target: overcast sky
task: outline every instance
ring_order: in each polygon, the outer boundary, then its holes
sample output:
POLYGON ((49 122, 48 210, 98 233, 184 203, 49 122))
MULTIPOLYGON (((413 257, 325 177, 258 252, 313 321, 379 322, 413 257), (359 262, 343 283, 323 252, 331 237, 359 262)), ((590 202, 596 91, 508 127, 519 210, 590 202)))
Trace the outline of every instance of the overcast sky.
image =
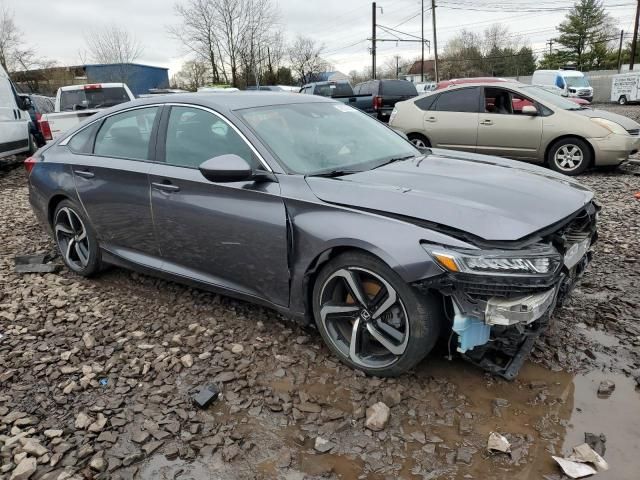
MULTIPOLYGON (((0 0, 14 12, 16 22, 24 33, 24 39, 43 56, 56 60, 61 65, 81 64, 79 52, 84 49, 84 36, 97 26, 114 21, 133 32, 142 43, 144 50, 140 63, 169 67, 173 74, 185 58, 183 47, 167 34, 167 26, 180 22, 172 9, 177 0, 0 0)), ((280 29, 291 39, 299 34, 311 37, 325 46, 325 57, 340 71, 360 70, 371 63, 369 52, 371 29, 371 2, 367 0, 273 0, 279 12, 280 29)), ((462 28, 479 32, 492 23, 503 23, 509 27, 512 35, 521 35, 533 48, 536 53, 545 48, 545 42, 555 35, 555 28, 566 14, 567 1, 547 0, 437 0, 436 8, 439 52, 444 49, 448 40, 462 28)), ((378 24, 420 36, 421 0, 378 0, 378 24)), ((605 0, 605 4, 619 29, 632 32, 635 0, 605 0)), ((420 43, 403 43, 389 42, 378 44, 378 66, 397 55, 412 59, 420 55, 420 43)), ((425 38, 432 39, 431 10, 425 12, 425 38)), ((378 28, 378 38, 395 38, 378 28)), ((430 0, 425 0, 425 8, 431 4, 430 0)))

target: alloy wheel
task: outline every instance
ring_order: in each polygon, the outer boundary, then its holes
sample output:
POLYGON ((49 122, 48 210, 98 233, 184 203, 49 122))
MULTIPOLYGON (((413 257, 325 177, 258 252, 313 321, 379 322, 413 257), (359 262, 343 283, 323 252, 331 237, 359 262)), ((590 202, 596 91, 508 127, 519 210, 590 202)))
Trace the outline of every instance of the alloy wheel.
POLYGON ((346 357, 356 364, 365 367, 382 368, 393 364, 405 353, 409 338, 409 323, 406 309, 396 290, 381 276, 371 271, 358 267, 345 267, 334 272, 325 282, 321 289, 319 315, 331 342, 346 357))
POLYGON ((54 224, 54 231, 56 240, 60 251, 64 257, 66 264, 75 270, 83 270, 88 266, 90 258, 90 250, 89 237, 85 226, 78 214, 68 207, 63 207, 57 212, 54 224))
POLYGON ((423 148, 428 148, 427 144, 421 139, 419 138, 412 138, 410 141, 418 148, 425 149, 423 148))
POLYGON ((582 163, 584 159, 583 153, 580 147, 574 144, 566 144, 559 147, 554 156, 554 159, 559 169, 568 172, 576 170, 582 163))

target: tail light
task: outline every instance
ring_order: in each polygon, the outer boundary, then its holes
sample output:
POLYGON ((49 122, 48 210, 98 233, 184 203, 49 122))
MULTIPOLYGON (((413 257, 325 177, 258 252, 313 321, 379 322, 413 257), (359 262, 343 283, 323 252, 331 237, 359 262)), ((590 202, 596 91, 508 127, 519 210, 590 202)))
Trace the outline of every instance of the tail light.
POLYGON ((373 99, 373 106, 374 110, 378 110, 382 108, 382 97, 380 96, 374 96, 373 99))
POLYGON ((102 89, 102 85, 100 84, 88 84, 83 86, 84 90, 97 90, 102 89))
POLYGON ((29 176, 34 167, 37 162, 36 158, 33 156, 27 158, 24 162, 24 166, 26 171, 29 176))
POLYGON ((37 123, 39 123, 39 127, 41 132, 44 137, 45 140, 48 141, 53 139, 49 123, 47 120, 42 120, 42 119, 37 123))

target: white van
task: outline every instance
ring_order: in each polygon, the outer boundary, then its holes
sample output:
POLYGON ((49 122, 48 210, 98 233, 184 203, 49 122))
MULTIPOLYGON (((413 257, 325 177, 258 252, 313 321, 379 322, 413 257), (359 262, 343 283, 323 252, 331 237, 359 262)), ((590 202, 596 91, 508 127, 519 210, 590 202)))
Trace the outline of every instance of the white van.
POLYGON ((611 95, 610 99, 612 102, 616 102, 622 105, 632 102, 640 102, 640 71, 633 71, 631 72, 617 74, 612 77, 611 95))
POLYGON ((31 152, 35 150, 35 145, 29 133, 29 128, 30 118, 25 101, 19 98, 11 81, 2 66, 0 66, 0 158, 24 152, 31 152))
POLYGON ((582 72, 574 70, 537 70, 533 73, 531 84, 549 88, 554 87, 560 89, 562 95, 568 97, 579 97, 591 102, 593 98, 593 89, 590 85, 587 79, 582 72))

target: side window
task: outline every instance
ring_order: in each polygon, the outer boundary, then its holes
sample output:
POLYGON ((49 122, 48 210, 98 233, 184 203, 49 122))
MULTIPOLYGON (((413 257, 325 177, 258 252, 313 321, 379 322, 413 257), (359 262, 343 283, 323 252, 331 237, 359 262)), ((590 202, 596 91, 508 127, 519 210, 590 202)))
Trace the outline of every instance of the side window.
POLYGON ((259 168, 246 141, 240 137, 230 125, 212 113, 200 109, 188 107, 171 107, 166 136, 166 163, 178 166, 196 168, 206 160, 225 154, 235 154, 247 160, 254 168, 259 168))
POLYGON ((158 107, 150 107, 123 112, 106 118, 97 134, 94 151, 94 155, 141 160, 149 160, 149 143, 158 107))
POLYGON ((74 135, 67 145, 72 152, 82 154, 90 154, 92 153, 95 135, 101 123, 99 120, 97 122, 80 131, 74 135))
POLYGON ((435 110, 440 111, 461 112, 472 113, 477 113, 479 106, 479 88, 475 87, 467 88, 444 92, 440 94, 437 101, 435 110))
POLYGON ((430 110, 438 97, 438 95, 429 95, 422 97, 415 101, 414 104, 419 108, 422 110, 426 111, 430 110))

